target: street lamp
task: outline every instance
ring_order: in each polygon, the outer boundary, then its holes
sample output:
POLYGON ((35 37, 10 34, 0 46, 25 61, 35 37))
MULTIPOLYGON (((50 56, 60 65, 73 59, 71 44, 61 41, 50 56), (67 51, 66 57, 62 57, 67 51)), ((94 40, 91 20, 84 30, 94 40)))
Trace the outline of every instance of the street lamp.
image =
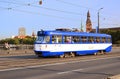
POLYGON ((100 10, 104 9, 102 8, 101 7, 98 11, 98 33, 100 33, 99 26, 99 14, 100 10))

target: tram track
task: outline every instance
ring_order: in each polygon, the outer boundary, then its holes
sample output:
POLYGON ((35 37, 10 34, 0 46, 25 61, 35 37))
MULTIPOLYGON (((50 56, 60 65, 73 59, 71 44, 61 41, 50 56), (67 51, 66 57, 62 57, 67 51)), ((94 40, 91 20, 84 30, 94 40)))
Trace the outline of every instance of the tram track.
POLYGON ((21 67, 32 66, 41 65, 48 64, 59 63, 66 62, 79 61, 83 60, 96 59, 109 57, 120 56, 120 53, 111 53, 113 52, 103 55, 99 55, 93 56, 95 55, 80 56, 68 58, 58 58, 56 57, 42 58, 43 57, 39 58, 34 55, 30 55, 20 56, 13 56, 9 57, 9 56, 0 57, 0 70, 4 69, 15 68, 21 67))

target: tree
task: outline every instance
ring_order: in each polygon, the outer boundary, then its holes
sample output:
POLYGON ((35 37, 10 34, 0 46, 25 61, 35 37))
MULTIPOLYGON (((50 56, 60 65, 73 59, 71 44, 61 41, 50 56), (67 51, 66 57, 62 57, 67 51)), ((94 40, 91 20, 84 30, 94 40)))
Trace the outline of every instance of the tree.
POLYGON ((120 31, 113 30, 105 29, 107 30, 102 30, 101 33, 103 33, 110 34, 112 37, 112 43, 115 44, 120 44, 119 40, 120 42, 120 31))
POLYGON ((37 39, 35 37, 25 36, 27 37, 22 39, 18 38, 9 38, 0 40, 0 44, 5 44, 3 43, 8 42, 10 44, 34 44, 34 41, 37 39))

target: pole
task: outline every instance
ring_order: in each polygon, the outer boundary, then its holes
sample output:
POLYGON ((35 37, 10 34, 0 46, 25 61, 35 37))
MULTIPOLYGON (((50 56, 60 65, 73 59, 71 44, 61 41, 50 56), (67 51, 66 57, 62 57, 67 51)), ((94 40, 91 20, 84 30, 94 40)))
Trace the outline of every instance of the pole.
POLYGON ((100 33, 99 26, 99 10, 98 13, 98 33, 100 33))
POLYGON ((98 10, 98 33, 100 33, 100 29, 99 28, 100 28, 99 17, 100 17, 99 14, 100 10, 104 9, 102 8, 101 8, 98 10))

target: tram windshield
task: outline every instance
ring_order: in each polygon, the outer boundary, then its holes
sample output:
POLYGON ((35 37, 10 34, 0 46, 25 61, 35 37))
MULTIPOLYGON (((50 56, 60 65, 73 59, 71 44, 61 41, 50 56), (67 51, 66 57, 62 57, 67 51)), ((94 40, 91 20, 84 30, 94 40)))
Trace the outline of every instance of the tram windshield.
POLYGON ((36 40, 37 43, 49 43, 50 41, 50 36, 38 36, 36 40))

